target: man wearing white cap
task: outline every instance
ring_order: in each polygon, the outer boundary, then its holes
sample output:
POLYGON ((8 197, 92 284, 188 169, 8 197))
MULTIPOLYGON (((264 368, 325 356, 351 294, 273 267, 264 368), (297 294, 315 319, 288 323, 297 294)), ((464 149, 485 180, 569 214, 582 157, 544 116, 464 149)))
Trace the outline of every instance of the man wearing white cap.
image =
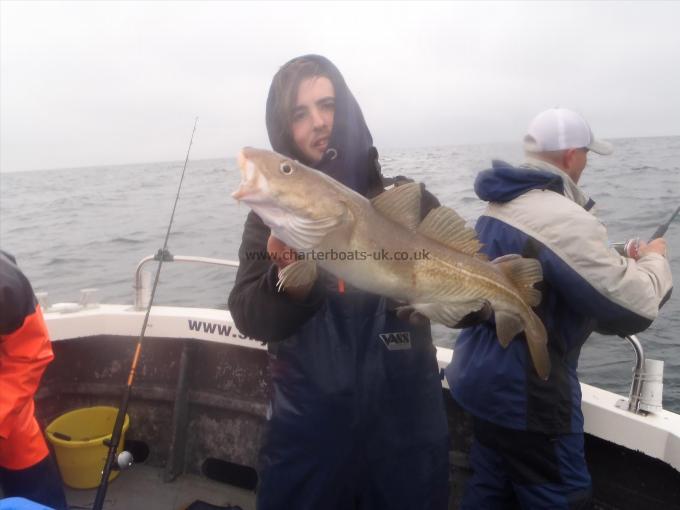
POLYGON ((625 335, 645 330, 657 316, 659 308, 670 295, 672 281, 663 238, 639 246, 634 258, 624 258, 609 246, 606 229, 590 211, 594 204, 577 185, 591 151, 604 155, 612 153, 612 145, 595 139, 586 121, 574 111, 558 108, 544 111, 533 119, 524 140, 527 161, 518 168, 496 160, 491 169, 480 172, 475 183, 476 194, 490 204, 475 226, 485 253, 492 259, 513 253, 540 260, 543 272, 542 301, 535 310, 546 327, 551 365, 550 377, 545 381, 534 372, 522 333, 505 349, 498 342, 494 325, 488 322, 463 330, 456 341, 453 359, 445 373, 455 401, 473 416, 474 440, 470 454, 471 476, 466 485, 461 507, 466 509, 507 508, 558 509, 586 508, 591 497, 591 481, 585 460, 580 388, 576 370, 582 345, 594 330, 625 335))

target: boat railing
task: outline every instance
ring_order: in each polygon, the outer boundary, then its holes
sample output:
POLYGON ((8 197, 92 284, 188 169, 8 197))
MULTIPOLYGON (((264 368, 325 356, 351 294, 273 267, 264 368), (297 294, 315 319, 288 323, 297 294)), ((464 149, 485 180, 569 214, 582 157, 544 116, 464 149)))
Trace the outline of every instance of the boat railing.
POLYGON ((143 258, 138 264, 136 269, 134 289, 135 289, 134 304, 135 310, 144 310, 148 305, 150 299, 151 289, 151 274, 143 271, 143 267, 150 262, 163 260, 163 262, 185 262, 207 264, 238 268, 240 262, 232 260, 193 256, 173 255, 167 250, 164 251, 159 249, 156 254, 143 258))
MULTIPOLYGON (((152 261, 158 261, 162 258, 164 262, 185 262, 207 264, 238 268, 238 261, 223 259, 193 256, 172 255, 168 250, 159 250, 156 254, 143 258, 138 264, 135 275, 135 296, 134 305, 136 310, 143 310, 148 306, 151 290, 151 282, 150 273, 143 271, 143 266, 152 261)), ((647 361, 653 362, 656 360, 646 360, 643 347, 636 335, 628 335, 623 337, 632 347, 635 353, 635 364, 633 370, 633 375, 628 399, 621 399, 616 405, 635 414, 643 414, 657 406, 654 402, 645 402, 643 391, 646 381, 645 373, 647 361)))

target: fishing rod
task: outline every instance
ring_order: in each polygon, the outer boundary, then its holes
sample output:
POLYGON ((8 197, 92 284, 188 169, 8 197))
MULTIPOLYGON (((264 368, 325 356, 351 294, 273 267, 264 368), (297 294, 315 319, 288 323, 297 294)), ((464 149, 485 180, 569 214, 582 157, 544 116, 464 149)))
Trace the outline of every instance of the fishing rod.
MULTIPOLYGON (((108 444, 108 454, 103 469, 101 479, 92 510, 102 510, 111 471, 114 467, 114 460, 122 434, 122 430, 130 398, 133 383, 149 318, 150 313, 158 283, 161 269, 167 250, 168 241, 181 189, 198 120, 196 116, 180 180, 162 250, 159 250, 158 265, 148 305, 146 311, 141 331, 136 347, 126 385, 123 392, 111 438, 108 444)), ((132 463, 128 461, 128 466, 132 463)))
MULTIPOLYGON (((634 238, 624 242, 616 242, 611 245, 620 255, 635 258, 637 257, 637 252, 640 242, 640 238, 634 238)), ((656 239, 663 237, 674 220, 680 212, 680 205, 670 217, 668 221, 660 225, 655 231, 649 239, 648 243, 656 239)))
POLYGON ((653 241, 653 240, 664 236, 664 235, 673 221, 680 212, 680 205, 671 216, 669 220, 665 223, 659 226, 653 234, 649 240, 649 242, 653 241))

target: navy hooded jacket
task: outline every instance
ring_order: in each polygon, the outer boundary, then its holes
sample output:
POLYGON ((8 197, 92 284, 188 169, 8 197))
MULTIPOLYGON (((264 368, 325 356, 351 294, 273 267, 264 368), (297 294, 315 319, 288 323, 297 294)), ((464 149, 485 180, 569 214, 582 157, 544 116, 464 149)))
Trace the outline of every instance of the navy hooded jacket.
POLYGON ((605 228, 589 210, 593 204, 563 171, 537 159, 519 168, 495 160, 491 169, 480 172, 474 185, 477 195, 490 204, 475 226, 484 250, 490 259, 513 253, 540 260, 543 270, 542 301, 535 310, 545 325, 548 335, 548 347, 552 368, 548 381, 541 380, 532 366, 523 334, 518 335, 505 350, 498 341, 493 323, 489 322, 462 331, 457 340, 452 361, 445 373, 454 398, 473 415, 503 427, 554 434, 582 432, 581 391, 577 375, 577 366, 582 345, 594 330, 631 334, 646 329, 657 315, 659 306, 671 288, 670 268, 665 258, 652 253, 636 261, 622 257, 609 247, 605 228))
MULTIPOLYGON (((348 287, 341 293, 337 279, 322 271, 306 300, 296 301, 276 289, 278 270, 270 260, 246 256, 249 251, 265 252, 270 230, 252 211, 247 219, 239 252, 240 266, 228 303, 234 322, 242 333, 268 343, 273 391, 272 406, 272 434, 267 445, 280 444, 282 448, 302 448, 297 439, 275 441, 272 437, 293 438, 305 437, 305 447, 317 456, 332 443, 345 441, 348 436, 360 442, 367 455, 374 458, 402 448, 442 441, 447 433, 436 354, 429 326, 413 326, 400 320, 385 298, 348 287)), ((376 152, 359 106, 335 66, 323 57, 306 56, 316 60, 333 83, 336 95, 334 123, 326 155, 315 167, 368 197, 383 191, 376 152)), ((277 98, 271 88, 267 106, 267 126, 273 149, 291 157, 292 147, 274 125, 277 98)), ((425 213, 438 204, 432 195, 426 194, 430 202, 422 204, 425 213)), ((273 457, 288 458, 287 453, 278 450, 270 455, 269 462, 274 463, 273 457)))

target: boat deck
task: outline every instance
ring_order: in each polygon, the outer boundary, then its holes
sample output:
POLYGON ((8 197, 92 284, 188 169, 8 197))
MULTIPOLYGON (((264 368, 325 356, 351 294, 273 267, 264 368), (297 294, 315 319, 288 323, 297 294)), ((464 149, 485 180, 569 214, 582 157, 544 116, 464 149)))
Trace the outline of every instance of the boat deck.
MULTIPOLYGON (((163 469, 142 465, 135 465, 129 470, 121 473, 119 477, 109 484, 103 509, 108 510, 184 510, 197 499, 213 505, 219 506, 238 505, 244 510, 255 510, 255 496, 253 492, 198 476, 187 474, 179 476, 175 481, 168 483, 163 482, 163 469)), ((66 488, 67 501, 71 509, 92 509, 97 489, 81 490, 66 488)))

